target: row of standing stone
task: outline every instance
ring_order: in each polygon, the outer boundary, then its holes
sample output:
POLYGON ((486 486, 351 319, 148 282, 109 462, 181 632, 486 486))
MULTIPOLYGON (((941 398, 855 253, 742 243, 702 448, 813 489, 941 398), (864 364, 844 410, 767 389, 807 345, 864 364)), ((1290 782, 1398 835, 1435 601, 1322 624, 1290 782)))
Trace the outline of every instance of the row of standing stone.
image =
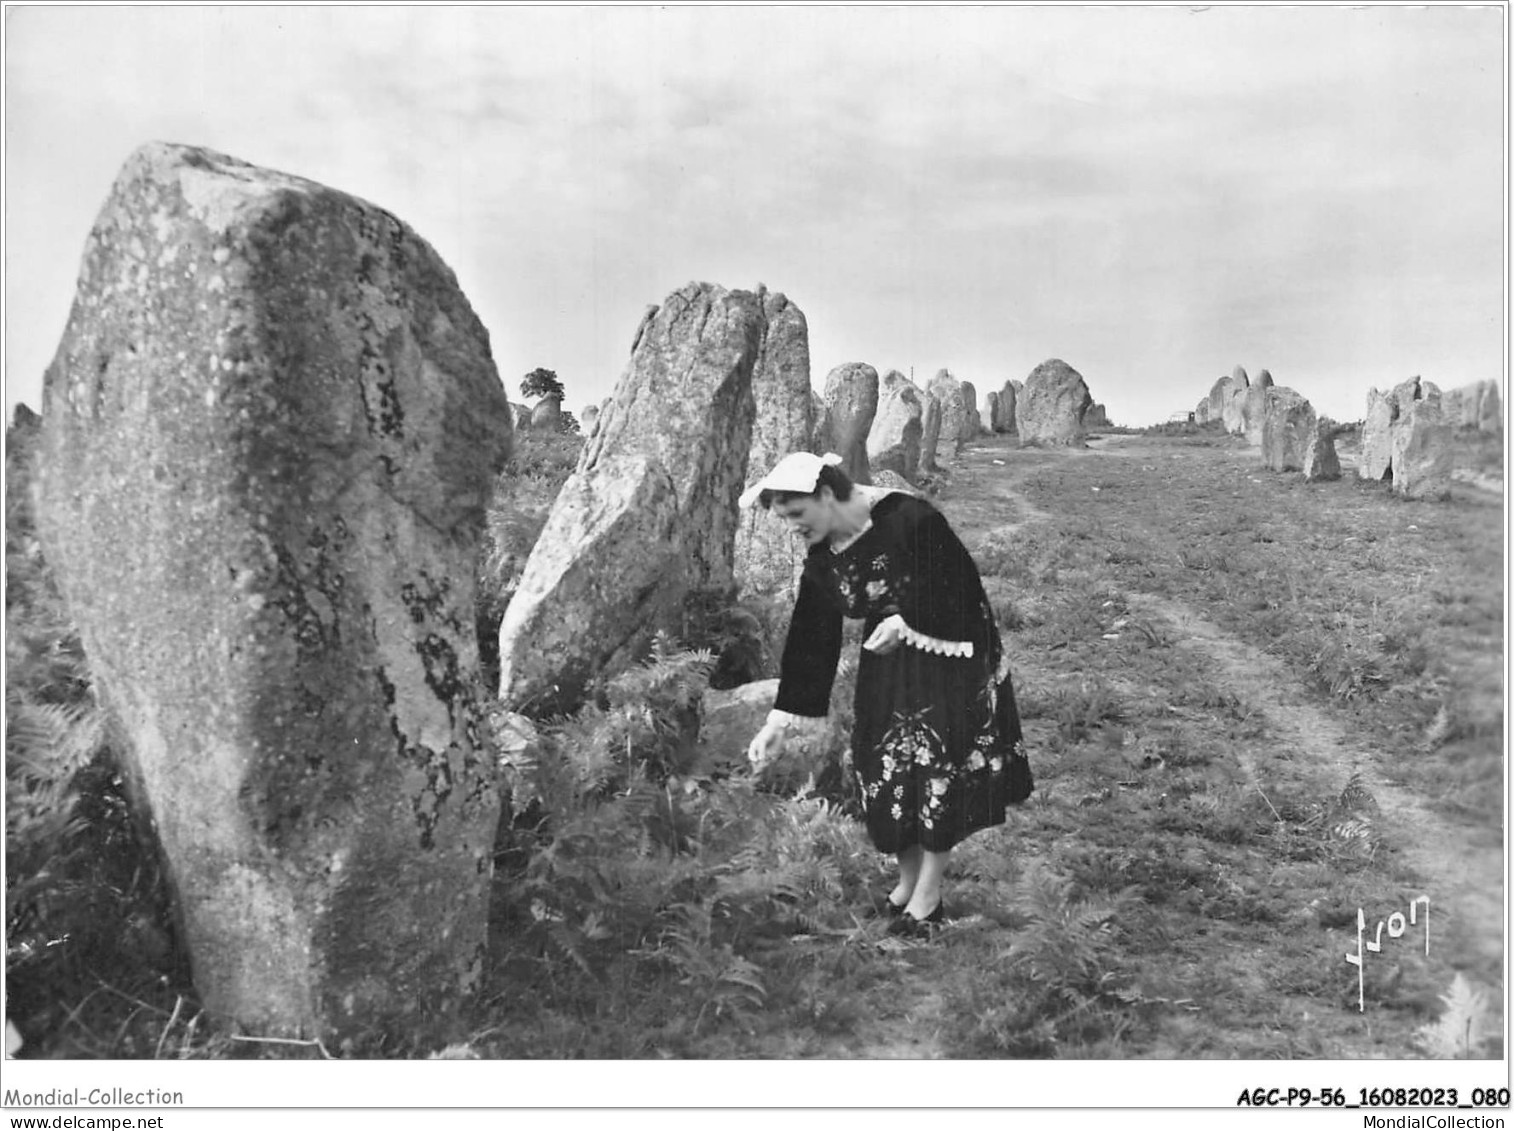
MULTIPOLYGON (((955 463, 963 444, 985 434, 1017 435, 1027 445, 1079 445, 1092 429, 1111 427, 1103 404, 1094 404, 1081 375, 1057 358, 1038 365, 1028 380, 1009 379, 1001 389, 988 392, 980 409, 976 386, 942 368, 924 388, 894 369, 881 376, 867 363, 847 363, 830 370, 821 393, 810 390, 812 428, 786 431, 792 437, 811 436, 802 450, 840 453, 849 476, 858 482, 918 486, 922 479, 955 463)), ((558 402, 545 401, 533 410, 516 406, 516 429, 554 428, 558 402)), ((579 417, 584 435, 590 436, 611 397, 585 407, 579 417)), ((786 453, 768 451, 761 445, 753 449, 753 465, 786 453)), ((789 406, 774 403, 772 410, 782 414, 789 406)), ((759 409, 759 423, 769 415, 759 409)))
MULTIPOLYGON (((1502 431, 1501 403, 1496 383, 1485 380, 1444 394, 1437 386, 1416 376, 1384 393, 1370 389, 1356 472, 1360 478, 1391 482, 1394 491, 1406 497, 1439 499, 1450 494, 1453 432, 1459 426, 1493 432, 1502 431)), ((1310 402, 1292 389, 1277 385, 1266 368, 1251 379, 1240 365, 1230 375, 1220 378, 1193 412, 1196 423, 1221 421, 1226 430, 1260 448, 1263 465, 1274 471, 1300 471, 1309 482, 1340 479, 1341 466, 1334 442, 1338 427, 1318 418, 1310 402)))
MULTIPOLYGON (((594 680, 645 652, 654 633, 678 626, 680 605, 692 590, 759 596, 793 592, 805 551, 778 519, 759 509, 739 513, 736 501, 742 489, 790 451, 836 452, 853 481, 909 489, 956 463, 963 446, 994 426, 992 407, 985 422, 974 387, 943 370, 923 389, 895 370, 881 378, 869 363, 847 363, 829 372, 821 395, 811 388, 807 320, 783 294, 690 283, 647 312, 635 336, 631 357, 611 396, 596 412, 578 465, 559 493, 505 613, 500 630, 500 697, 511 709, 538 713, 571 710, 594 680)), ((1081 375, 1054 358, 1036 367, 1024 382, 1008 382, 992 402, 1025 444, 1081 444, 1094 404, 1081 375)))

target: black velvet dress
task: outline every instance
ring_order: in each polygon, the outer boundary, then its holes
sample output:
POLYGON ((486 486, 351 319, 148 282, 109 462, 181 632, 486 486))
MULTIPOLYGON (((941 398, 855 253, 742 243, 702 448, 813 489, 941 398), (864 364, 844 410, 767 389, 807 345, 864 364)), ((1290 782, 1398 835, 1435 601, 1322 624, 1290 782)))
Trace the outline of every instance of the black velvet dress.
POLYGON ((924 500, 893 491, 874 501, 870 527, 842 551, 821 542, 808 554, 784 652, 776 709, 798 715, 825 716, 842 645, 842 617, 863 618, 866 635, 891 614, 901 615, 909 631, 904 642, 887 655, 861 650, 856 687, 852 756, 869 838, 880 851, 893 854, 917 844, 929 851, 947 851, 970 833, 1005 822, 1007 804, 1023 801, 1033 788, 1013 692, 995 621, 974 562, 939 511, 924 500))

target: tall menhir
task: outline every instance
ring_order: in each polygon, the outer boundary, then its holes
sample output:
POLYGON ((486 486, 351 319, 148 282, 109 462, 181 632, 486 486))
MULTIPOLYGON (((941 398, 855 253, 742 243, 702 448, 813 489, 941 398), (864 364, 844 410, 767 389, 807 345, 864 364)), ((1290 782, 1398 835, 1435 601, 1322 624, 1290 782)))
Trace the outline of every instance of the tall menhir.
POLYGON ((89 235, 70 321, 46 378, 39 525, 102 698, 122 724, 134 793, 148 806, 171 873, 196 985, 209 1013, 245 1033, 349 1042, 381 1031, 442 1040, 482 970, 497 792, 481 733, 480 684, 473 612, 473 563, 491 480, 510 452, 511 420, 483 327, 436 252, 395 217, 349 195, 204 150, 153 143, 130 156, 89 235))

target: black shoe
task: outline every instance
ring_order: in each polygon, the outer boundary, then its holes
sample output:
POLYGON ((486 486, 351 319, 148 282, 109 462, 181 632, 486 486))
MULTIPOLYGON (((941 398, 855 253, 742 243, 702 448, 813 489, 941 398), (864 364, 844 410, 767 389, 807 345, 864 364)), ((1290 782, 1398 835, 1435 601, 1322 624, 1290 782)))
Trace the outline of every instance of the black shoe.
POLYGON ((885 917, 891 920, 897 920, 904 912, 904 905, 895 904, 886 893, 882 901, 882 910, 875 907, 872 913, 874 918, 885 917))
POLYGON ((921 939, 929 939, 944 922, 944 902, 938 902, 936 908, 923 919, 917 918, 907 910, 902 910, 898 917, 889 925, 888 933, 908 938, 921 939))

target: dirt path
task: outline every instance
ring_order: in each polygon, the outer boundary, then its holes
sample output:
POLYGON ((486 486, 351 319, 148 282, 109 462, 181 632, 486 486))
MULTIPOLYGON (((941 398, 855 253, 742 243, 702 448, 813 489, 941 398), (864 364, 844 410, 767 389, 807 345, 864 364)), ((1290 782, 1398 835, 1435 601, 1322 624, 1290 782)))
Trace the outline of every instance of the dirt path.
MULTIPOLYGON (((1410 869, 1417 873, 1435 911, 1436 935, 1450 950, 1452 966, 1484 981, 1501 972, 1503 957, 1503 883, 1501 850, 1474 846, 1440 815, 1430 812, 1417 797, 1385 779, 1371 751, 1354 742, 1341 722, 1309 703, 1279 661, 1242 641, 1232 638, 1183 604, 1148 594, 1129 594, 1129 605, 1170 625, 1179 646, 1195 648, 1214 663, 1217 683, 1258 706, 1270 730, 1298 757, 1333 766, 1342 785, 1355 772, 1375 799, 1384 818, 1382 835, 1398 849, 1410 869)), ((1249 777, 1257 782, 1256 767, 1242 761, 1249 777)))
MULTIPOLYGON (((1063 576, 1024 573, 1027 602, 1040 599, 1037 611, 1061 617, 1059 585, 1076 596, 1086 570, 1171 648, 1185 652, 1175 672, 1203 671, 1205 680, 1250 711, 1254 723, 1213 754, 1236 768, 1256 792, 1283 807, 1282 819, 1295 829, 1300 798, 1321 808, 1355 776, 1373 800, 1372 838, 1343 850, 1377 853, 1360 874, 1371 891, 1421 892, 1430 896, 1434 971, 1399 997, 1379 983, 1376 1009, 1395 1008, 1393 1025, 1409 1027, 1388 1037, 1334 999, 1343 978, 1316 974, 1316 962, 1339 974, 1348 927, 1336 921, 1295 937, 1294 919, 1266 918, 1278 900, 1266 887, 1283 890, 1301 870, 1261 835, 1242 853, 1221 840, 1212 853, 1190 833, 1152 830, 1160 814, 1137 805, 1107 809, 1110 821, 1124 821, 1134 848, 1065 853, 1051 842, 1079 819, 1054 805, 1041 816, 1046 852, 1063 860, 1137 862, 1173 907, 1177 920, 1205 928, 1168 960, 1205 989, 1192 1012, 1167 1016, 1145 1049, 1147 1055, 1235 1055, 1236 1050, 1293 1056, 1346 1055, 1347 1059, 1410 1055, 1412 1026, 1433 1016, 1450 970, 1464 973, 1475 987, 1503 986, 1503 850, 1485 828, 1467 826, 1437 810, 1397 777, 1401 771, 1356 730, 1346 712, 1319 698, 1283 660, 1218 623, 1226 608, 1204 605, 1203 591, 1144 584, 1137 570, 1103 570, 1103 547, 1141 546, 1151 535, 1150 508, 1135 507, 1133 518, 1105 505, 1088 525, 1095 553, 1071 551, 1062 559, 1048 529, 1084 530, 1055 512, 1089 488, 1115 491, 1173 479, 1151 472, 1169 467, 1202 475, 1256 458, 1254 450, 1216 446, 1181 450, 1143 437, 1112 435, 1089 449, 1030 453, 1017 461, 1011 447, 983 445, 965 450, 960 473, 942 494, 961 536, 972 547, 1024 532, 1026 561, 1062 564, 1063 576), (1253 1003, 1266 1001, 1271 1022, 1259 1022, 1253 1003), (1080 486, 1080 493, 1061 492, 1069 478, 1080 486), (1238 959, 1236 945, 1255 949, 1238 959)), ((887 1010, 858 1023, 834 1051, 838 1058, 931 1059, 954 1055, 952 1008, 962 1000, 922 973, 950 977, 952 967, 902 949, 891 956, 900 976, 887 1010)), ((1190 678, 1153 668, 1100 667, 1098 647, 1079 658, 1120 693, 1178 702, 1190 678)), ((1098 780, 1084 766, 1108 768, 1095 741, 1076 746, 1065 765, 1048 761, 1044 784, 1053 792, 1060 781, 1098 780)), ((1350 893, 1353 881, 1322 862, 1310 857, 1309 892, 1350 893)), ((1062 664, 1042 684, 1076 683, 1083 670, 1062 664)), ((1130 966, 1161 988, 1163 972, 1134 959, 1130 966)), ((966 914, 956 922, 966 941, 982 914, 966 914)), ((1056 722, 1042 713, 1030 721, 1050 733, 1056 722)), ((1082 805, 1089 799, 1063 793, 1061 805, 1082 805)), ((1157 533, 1181 538, 1180 529, 1162 526, 1157 533)), ((1312 921, 1300 902, 1298 923, 1312 921)))
MULTIPOLYGON (((1501 981, 1504 950, 1503 850, 1474 844, 1460 827, 1428 809, 1417 796, 1387 779, 1372 751, 1353 739, 1342 722, 1313 704, 1279 660, 1225 632, 1182 603, 1144 592, 1125 594, 1131 608, 1168 625, 1178 645, 1199 650, 1213 665, 1219 684, 1259 709, 1269 728, 1295 755, 1333 768, 1342 786, 1355 772, 1379 805, 1381 830, 1421 882, 1436 911, 1437 932, 1454 966, 1483 981, 1501 981)), ((1051 517, 1001 478, 993 477, 986 482, 996 496, 1012 503, 1021 520, 998 528, 1006 534, 1051 517)), ((1110 436, 1100 449, 1068 450, 1072 458, 1153 456, 1131 437, 1110 436)), ((1252 759, 1239 751, 1242 766, 1253 782, 1260 780, 1252 759)))

